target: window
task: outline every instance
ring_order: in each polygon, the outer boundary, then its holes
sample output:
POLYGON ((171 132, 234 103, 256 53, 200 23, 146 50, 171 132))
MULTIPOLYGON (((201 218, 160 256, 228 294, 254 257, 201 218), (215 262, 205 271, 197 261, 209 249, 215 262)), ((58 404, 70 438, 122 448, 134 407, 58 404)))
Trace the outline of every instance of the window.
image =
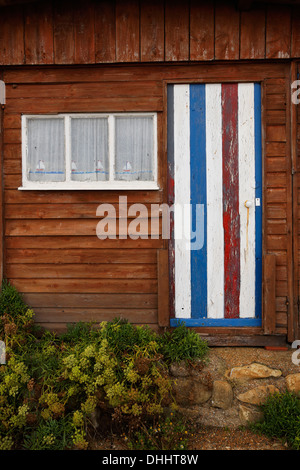
POLYGON ((157 124, 156 113, 115 113, 113 114, 74 114, 42 115, 23 115, 22 120, 22 145, 23 177, 21 189, 158 189, 157 182, 157 124))

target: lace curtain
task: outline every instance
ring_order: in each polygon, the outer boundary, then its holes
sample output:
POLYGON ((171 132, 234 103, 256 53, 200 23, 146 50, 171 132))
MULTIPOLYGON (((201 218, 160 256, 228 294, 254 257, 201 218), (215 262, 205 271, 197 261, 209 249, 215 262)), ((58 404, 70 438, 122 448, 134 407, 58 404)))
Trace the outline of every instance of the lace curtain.
POLYGON ((121 117, 117 116, 115 120, 115 180, 136 181, 137 180, 146 181, 153 181, 153 121, 152 117, 121 117))
POLYGON ((108 146, 108 125, 107 118, 71 118, 71 179, 75 181, 106 181, 109 177, 108 146))
POLYGON ((52 182, 60 182, 65 180, 65 148, 64 125, 64 119, 50 119, 44 118, 42 119, 29 119, 27 128, 28 136, 28 148, 27 171, 27 176, 29 181, 52 182))
POLYGON ((27 175, 29 181, 49 182, 61 182, 66 180, 66 157, 72 170, 70 177, 72 181, 109 181, 109 146, 114 144, 115 160, 113 179, 119 181, 154 181, 153 156, 154 151, 153 116, 115 116, 115 124, 114 143, 109 141, 109 122, 107 117, 71 117, 70 137, 65 136, 65 126, 64 117, 58 118, 32 118, 27 121, 28 148, 27 165, 27 175), (65 138, 70 138, 70 155, 65 156, 65 138))

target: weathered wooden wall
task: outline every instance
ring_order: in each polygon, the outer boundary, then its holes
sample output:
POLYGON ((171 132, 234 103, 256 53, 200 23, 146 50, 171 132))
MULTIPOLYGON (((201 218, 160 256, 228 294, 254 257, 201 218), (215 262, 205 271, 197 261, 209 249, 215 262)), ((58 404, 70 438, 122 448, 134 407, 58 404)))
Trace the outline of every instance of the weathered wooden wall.
MULTIPOLYGON (((50 327, 63 327, 67 321, 90 320, 106 320, 122 315, 134 323, 158 325, 158 309, 167 309, 166 300, 168 296, 160 290, 167 288, 159 285, 159 272, 164 277, 165 265, 160 266, 157 260, 164 260, 166 256, 156 253, 166 247, 164 240, 99 240, 96 236, 96 208, 100 203, 109 202, 118 205, 119 191, 20 191, 21 179, 21 113, 113 111, 158 111, 159 182, 161 191, 131 191, 120 193, 128 196, 128 202, 153 203, 166 202, 166 81, 263 81, 264 163, 264 253, 274 253, 276 257, 276 310, 274 314, 274 334, 286 334, 290 314, 288 303, 292 293, 292 188, 291 183, 289 99, 290 75, 290 64, 238 63, 230 66, 219 64, 209 67, 205 65, 166 64, 148 65, 108 65, 84 67, 38 67, 6 68, 3 73, 7 94, 7 102, 4 115, 5 255, 4 274, 25 296, 26 301, 34 308, 39 322, 50 327), (158 292, 162 293, 158 301, 158 292)), ((258 334, 264 331, 257 329, 243 330, 240 334, 258 334)))
POLYGON ((6 65, 37 64, 84 64, 124 62, 199 61, 250 59, 283 59, 300 57, 300 6, 281 5, 254 3, 249 11, 237 10, 235 1, 208 0, 204 2, 199 0, 182 1, 178 0, 110 0, 92 1, 48 0, 34 3, 1 8, 0 19, 0 64, 6 65))

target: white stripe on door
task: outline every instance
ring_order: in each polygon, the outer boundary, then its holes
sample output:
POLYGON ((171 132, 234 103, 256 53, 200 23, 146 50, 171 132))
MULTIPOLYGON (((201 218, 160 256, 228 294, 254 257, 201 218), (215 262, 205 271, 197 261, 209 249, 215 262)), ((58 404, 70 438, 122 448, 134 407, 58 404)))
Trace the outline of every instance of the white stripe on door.
POLYGON ((254 83, 240 83, 238 86, 238 109, 239 163, 239 199, 240 221, 240 314, 240 318, 251 317, 255 316, 255 164, 254 119, 254 83), (247 200, 251 202, 252 206, 248 209, 244 206, 247 200))
POLYGON ((181 318, 190 318, 191 314, 191 273, 190 252, 187 248, 188 241, 184 238, 184 229, 190 234, 190 227, 189 214, 185 220, 186 227, 183 227, 183 209, 185 205, 190 205, 190 106, 189 85, 174 85, 174 180, 175 202, 174 224, 175 234, 174 240, 175 252, 175 287, 175 316, 181 318))
POLYGON ((223 202, 222 191, 223 187, 222 178, 222 118, 221 95, 221 84, 210 84, 206 86, 206 167, 207 189, 207 240, 204 241, 207 243, 207 318, 224 318, 224 233, 222 221, 223 219, 223 202))

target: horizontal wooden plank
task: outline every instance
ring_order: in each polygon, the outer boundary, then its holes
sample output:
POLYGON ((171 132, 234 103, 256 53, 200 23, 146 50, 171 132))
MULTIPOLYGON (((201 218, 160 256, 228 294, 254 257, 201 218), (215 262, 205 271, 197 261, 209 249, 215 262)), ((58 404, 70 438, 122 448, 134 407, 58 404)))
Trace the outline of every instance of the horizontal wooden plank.
POLYGON ((286 143, 282 142, 266 142, 266 156, 271 157, 285 157, 287 149, 286 148, 286 143))
POLYGON ((89 98, 76 99, 72 98, 66 100, 62 98, 56 99, 55 96, 41 99, 39 98, 11 99, 7 99, 6 109, 11 113, 18 111, 22 113, 32 114, 84 112, 90 113, 105 112, 151 112, 163 110, 163 101, 162 97, 151 96, 147 97, 143 96, 137 97, 133 96, 121 97, 102 97, 99 101, 96 96, 89 98))
POLYGON ((270 110, 285 110, 286 108, 286 103, 287 99, 285 93, 280 93, 282 94, 267 94, 266 97, 266 114, 268 114, 270 110))
MULTIPOLYGON (((57 204, 5 204, 5 218, 10 219, 74 219, 100 219, 101 217, 96 215, 97 209, 100 205, 91 203, 83 204, 72 204, 68 203, 62 204, 57 204)), ((115 214, 116 218, 120 218, 120 210, 122 210, 121 217, 124 218, 126 213, 127 219, 132 219, 139 216, 138 207, 134 208, 132 205, 114 204, 111 208, 111 215, 115 214)), ((143 204, 143 210, 150 218, 151 214, 155 219, 158 215, 158 209, 156 204, 143 204)))
POLYGON ((287 173, 285 172, 268 172, 267 171, 265 180, 266 182, 266 186, 275 188, 278 187, 284 188, 287 187, 287 173))
POLYGON ((266 238, 266 247, 268 251, 273 252, 273 250, 286 250, 287 248, 287 236, 285 235, 267 235, 266 238))
POLYGON ((3 162, 3 170, 4 174, 19 174, 20 176, 22 169, 22 164, 21 159, 5 159, 3 162))
POLYGON ((270 110, 265 116, 265 120, 267 125, 275 125, 282 124, 282 125, 286 123, 286 110, 270 110))
POLYGON ((34 249, 12 249, 8 248, 6 251, 6 264, 13 264, 24 263, 33 264, 41 263, 60 264, 68 264, 73 263, 78 264, 83 263, 92 265, 102 263, 115 264, 126 263, 156 264, 157 261, 156 250, 152 250, 138 249, 139 250, 129 249, 125 250, 119 249, 112 249, 108 250, 102 249, 42 249, 38 248, 34 249))
POLYGON ((280 125, 276 126, 273 126, 269 125, 268 127, 267 125, 266 135, 266 139, 267 141, 280 142, 286 142, 286 130, 285 126, 280 125))
POLYGON ((8 279, 8 282, 15 286, 18 291, 22 293, 27 292, 77 293, 157 293, 157 280, 125 280, 121 279, 115 280, 107 279, 103 280, 85 279, 61 279, 57 280, 51 279, 8 279))
POLYGON ((279 219, 286 218, 287 216, 287 211, 286 204, 282 205, 284 204, 279 203, 277 204, 275 203, 271 205, 268 204, 266 208, 266 215, 268 220, 268 218, 273 219, 279 219))
POLYGON ((21 162, 21 145, 12 143, 13 144, 7 144, 3 145, 3 156, 4 160, 17 159, 19 159, 21 162))
POLYGON ((145 248, 154 249, 163 248, 165 242, 161 239, 140 239, 134 240, 129 238, 125 239, 111 239, 101 240, 94 236, 25 236, 27 237, 22 236, 18 237, 6 237, 5 242, 6 248, 37 249, 100 249, 98 248, 105 249, 136 249, 145 248))
MULTIPOLYGON (((10 236, 62 236, 66 235, 81 236, 96 236, 96 232, 99 221, 91 219, 61 219, 57 220, 51 219, 33 219, 26 221, 7 219, 5 230, 5 235, 10 236)), ((150 219, 139 219, 139 227, 136 226, 137 222, 133 220, 125 220, 123 224, 115 223, 107 228, 107 236, 127 236, 129 237, 134 236, 153 237, 159 235, 159 228, 156 229, 156 223, 152 227, 150 219)))
POLYGON ((116 65, 76 67, 67 67, 65 68, 53 67, 45 69, 41 67, 32 68, 28 67, 4 69, 3 74, 3 79, 7 84, 30 83, 61 83, 90 82, 132 81, 137 82, 140 80, 144 81, 146 76, 153 80, 178 80, 178 76, 183 80, 187 78, 197 80, 201 77, 209 76, 210 81, 221 80, 229 81, 234 79, 238 76, 240 81, 249 81, 266 79, 271 78, 289 78, 289 65, 284 63, 251 63, 242 64, 238 63, 231 63, 229 67, 223 64, 214 64, 214 68, 206 64, 188 65, 184 64, 180 65, 172 64, 143 64, 127 66, 123 64, 118 66, 116 65))
POLYGON ((103 98, 116 97, 122 98, 131 97, 149 97, 154 96, 158 97, 162 95, 162 89, 163 85, 161 80, 145 80, 136 82, 135 81, 123 82, 116 81, 100 83, 91 82, 63 84, 59 83, 55 84, 45 84, 47 83, 32 84, 6 85, 6 92, 7 100, 12 99, 47 98, 51 97, 58 100, 65 99, 94 99, 99 100, 103 98))
POLYGON ((134 309, 157 309, 157 293, 148 293, 150 294, 140 293, 131 294, 125 293, 103 293, 105 294, 97 293, 40 293, 34 292, 36 293, 25 293, 22 295, 25 302, 35 310, 37 308, 53 308, 57 309, 70 308, 84 308, 82 309, 93 308, 105 309, 114 308, 123 308, 129 305, 134 309))
POLYGON ((22 186, 22 175, 20 174, 13 175, 9 174, 4 174, 4 179, 3 177, 4 184, 4 188, 7 189, 13 189, 17 190, 18 188, 22 186))
POLYGON ((11 279, 20 278, 29 279, 33 278, 46 279, 68 279, 72 278, 79 279, 157 279, 157 266, 154 264, 95 264, 91 265, 82 263, 83 264, 9 264, 6 266, 5 273, 6 277, 11 279))
POLYGON ((157 323, 157 309, 144 309, 108 308, 104 309, 88 308, 45 308, 41 307, 34 310, 34 321, 43 323, 50 322, 64 322, 68 323, 73 322, 93 322, 112 321, 116 318, 126 319, 132 323, 145 323, 149 324, 153 323, 157 323))
POLYGON ((287 159, 284 157, 266 157, 265 161, 266 163, 265 168, 266 166, 266 171, 273 172, 279 171, 277 172, 285 171, 287 168, 288 162, 287 164, 287 159))
POLYGON ((13 114, 9 114, 5 112, 4 114, 3 121, 3 128, 6 129, 13 129, 15 128, 20 129, 21 127, 21 115, 18 113, 13 114))
POLYGON ((285 188, 267 188, 265 192, 265 196, 267 203, 278 203, 282 202, 283 203, 287 201, 287 189, 285 188))
POLYGON ((280 94, 285 92, 286 80, 281 78, 270 78, 265 81, 265 87, 266 93, 267 95, 272 94, 280 94))
POLYGON ((3 143, 6 144, 14 144, 21 143, 21 129, 5 129, 4 133, 3 134, 3 143))
POLYGON ((159 203, 163 201, 163 191, 146 191, 142 190, 136 191, 84 191, 79 190, 73 191, 25 191, 7 190, 5 193, 5 203, 20 204, 26 203, 43 204, 41 203, 50 204, 81 203, 95 203, 99 204, 104 203, 117 203, 120 201, 120 197, 127 197, 127 203, 159 203))
POLYGON ((266 224, 266 230, 268 234, 276 234, 274 235, 286 234, 287 232, 287 223, 285 220, 279 219, 269 219, 266 224))

